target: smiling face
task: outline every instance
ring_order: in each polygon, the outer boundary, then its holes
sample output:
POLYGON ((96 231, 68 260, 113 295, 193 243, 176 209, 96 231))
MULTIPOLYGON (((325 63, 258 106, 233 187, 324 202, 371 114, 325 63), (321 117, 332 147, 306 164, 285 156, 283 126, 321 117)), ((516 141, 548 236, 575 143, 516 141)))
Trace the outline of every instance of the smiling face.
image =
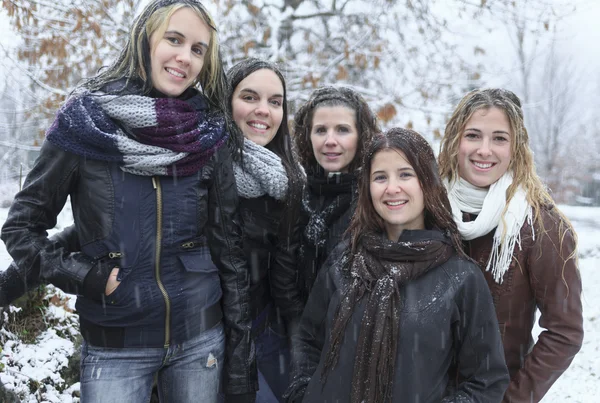
POLYGON ((425 229, 424 219, 425 209, 423 192, 415 171, 406 158, 403 152, 393 149, 383 149, 375 154, 372 160, 370 172, 370 193, 373 206, 378 215, 383 219, 386 232, 389 240, 396 241, 404 229, 425 229))
POLYGON ((511 159, 511 130, 510 123, 505 113, 500 109, 493 107, 489 109, 481 109, 476 111, 467 122, 461 136, 458 153, 458 165, 460 177, 477 187, 486 188, 496 182, 508 169, 511 159))
POLYGON ((199 17, 197 13, 188 7, 180 9, 173 13, 163 36, 159 38, 157 33, 152 34, 150 38, 151 60, 151 77, 154 88, 169 97, 176 97, 180 95, 188 88, 193 85, 201 71, 204 64, 204 58, 210 42, 210 30, 206 23, 199 17))
POLYGON ((319 165, 324 169, 326 173, 333 172, 348 172, 348 167, 353 160, 356 154, 358 143, 358 132, 356 126, 355 111, 345 106, 332 106, 334 107, 323 106, 316 109, 313 115, 310 138, 315 158, 319 165))
POLYGON ((246 137, 258 145, 265 146, 270 143, 276 134, 282 122, 284 92, 283 85, 279 77, 272 71, 268 69, 259 69, 246 77, 236 86, 232 99, 232 113, 234 121, 246 137))

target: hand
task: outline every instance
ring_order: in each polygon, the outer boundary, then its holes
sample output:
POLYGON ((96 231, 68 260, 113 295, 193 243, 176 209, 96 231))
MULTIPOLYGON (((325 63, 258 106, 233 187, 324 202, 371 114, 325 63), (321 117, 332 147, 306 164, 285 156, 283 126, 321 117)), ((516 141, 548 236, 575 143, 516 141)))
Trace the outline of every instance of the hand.
POLYGON ((113 293, 120 283, 121 282, 117 280, 118 272, 119 274, 119 268, 114 267, 116 268, 113 268, 108 279, 105 290, 105 295, 108 296, 113 293))

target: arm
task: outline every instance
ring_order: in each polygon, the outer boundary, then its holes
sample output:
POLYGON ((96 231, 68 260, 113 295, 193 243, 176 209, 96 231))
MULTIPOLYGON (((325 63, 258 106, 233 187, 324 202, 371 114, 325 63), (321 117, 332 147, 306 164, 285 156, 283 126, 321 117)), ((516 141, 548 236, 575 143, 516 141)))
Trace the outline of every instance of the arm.
POLYGON ((251 319, 249 289, 250 285, 249 272, 242 246, 241 229, 238 210, 238 197, 232 165, 230 153, 226 146, 222 146, 213 157, 214 167, 208 198, 208 219, 205 230, 213 261, 219 269, 223 293, 222 302, 226 335, 225 358, 225 365, 223 373, 223 390, 226 395, 244 395, 250 401, 254 401, 253 397, 258 387, 254 348, 251 336, 251 319))
MULTIPOLYGON (((28 268, 18 267, 13 260, 7 269, 0 273, 0 306, 5 306, 11 303, 29 291, 42 283, 39 274, 39 268, 28 268)), ((80 250, 79 240, 77 234, 75 225, 66 228, 62 231, 50 237, 50 241, 54 242, 63 247, 67 251, 72 252, 80 250)))
POLYGON ((326 322, 328 307, 337 287, 332 277, 332 272, 336 268, 329 263, 335 262, 331 256, 318 275, 303 312, 297 332, 292 336, 292 358, 290 380, 290 385, 284 394, 288 403, 300 403, 304 396, 305 390, 319 363, 326 338, 326 322))
POLYGON ((463 265, 466 277, 456 293, 455 300, 457 311, 455 317, 454 332, 458 377, 461 381, 458 385, 457 389, 443 399, 442 403, 459 402, 483 402, 496 403, 501 401, 509 381, 509 375, 505 362, 502 341, 491 295, 483 275, 478 267, 471 263, 461 260, 459 264, 463 265))
POLYGON ((25 279, 35 277, 35 271, 39 272, 39 281, 51 283, 69 293, 80 293, 95 299, 101 299, 109 274, 109 270, 81 252, 71 253, 61 245, 48 239, 46 231, 56 226, 56 218, 66 202, 67 197, 77 185, 78 180, 79 158, 73 154, 65 152, 45 141, 32 170, 27 177, 22 190, 17 193, 9 211, 7 219, 2 229, 2 238, 17 267, 27 270, 25 279))
POLYGON ((539 402, 562 373, 566 370, 581 347, 583 338, 583 325, 581 295, 582 284, 575 257, 569 258, 576 249, 576 245, 572 231, 554 212, 543 211, 545 233, 536 232, 536 242, 529 252, 527 262, 531 287, 534 291, 536 304, 540 311, 540 326, 546 329, 540 335, 532 350, 525 358, 523 366, 512 378, 503 402, 531 401, 539 402))

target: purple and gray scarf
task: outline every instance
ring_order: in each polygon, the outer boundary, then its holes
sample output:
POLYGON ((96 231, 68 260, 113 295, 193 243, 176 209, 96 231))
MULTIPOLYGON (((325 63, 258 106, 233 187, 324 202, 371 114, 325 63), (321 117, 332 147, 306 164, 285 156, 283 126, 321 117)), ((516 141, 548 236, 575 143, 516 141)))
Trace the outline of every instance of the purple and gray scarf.
POLYGON ((222 116, 209 113, 207 103, 200 94, 187 101, 171 98, 154 98, 138 95, 108 95, 100 93, 91 94, 88 92, 74 96, 60 109, 54 122, 47 132, 46 137, 52 144, 69 152, 91 159, 121 163, 121 169, 126 172, 138 175, 147 176, 159 175, 164 176, 189 176, 199 171, 226 141, 228 136, 222 116))

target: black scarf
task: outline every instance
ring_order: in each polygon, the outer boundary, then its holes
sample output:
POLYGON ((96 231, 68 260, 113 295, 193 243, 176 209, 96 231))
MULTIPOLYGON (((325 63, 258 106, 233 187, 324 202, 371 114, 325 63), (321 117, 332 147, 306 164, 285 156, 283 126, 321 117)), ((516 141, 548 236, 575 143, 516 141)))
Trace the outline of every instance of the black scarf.
POLYGON ((455 252, 450 240, 437 230, 404 230, 398 242, 392 242, 377 233, 367 233, 361 237, 355 254, 350 257, 343 269, 349 280, 349 284, 340 302, 332 323, 330 349, 327 354, 321 380, 325 382, 328 372, 338 363, 339 351, 347 324, 353 313, 355 307, 364 296, 368 299, 361 323, 357 345, 352 384, 351 403, 367 402, 372 403, 390 402, 393 389, 402 298, 401 292, 404 285, 447 261, 455 252))
POLYGON ((327 250, 336 245, 327 245, 332 225, 344 214, 349 210, 354 208, 353 203, 356 191, 356 175, 347 173, 336 173, 328 175, 321 171, 314 174, 309 174, 307 178, 308 193, 303 200, 303 208, 309 219, 303 233, 303 240, 300 252, 301 259, 305 263, 304 288, 307 296, 312 287, 318 271, 327 256, 327 250))

